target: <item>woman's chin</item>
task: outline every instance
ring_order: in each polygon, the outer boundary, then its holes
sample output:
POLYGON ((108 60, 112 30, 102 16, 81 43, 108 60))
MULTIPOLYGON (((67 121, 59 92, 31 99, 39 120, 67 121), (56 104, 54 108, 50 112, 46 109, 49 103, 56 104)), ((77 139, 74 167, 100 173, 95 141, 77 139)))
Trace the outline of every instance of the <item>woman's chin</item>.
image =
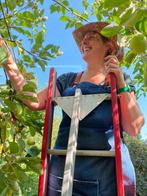
POLYGON ((92 57, 87 53, 86 53, 82 55, 83 60, 87 61, 92 57))

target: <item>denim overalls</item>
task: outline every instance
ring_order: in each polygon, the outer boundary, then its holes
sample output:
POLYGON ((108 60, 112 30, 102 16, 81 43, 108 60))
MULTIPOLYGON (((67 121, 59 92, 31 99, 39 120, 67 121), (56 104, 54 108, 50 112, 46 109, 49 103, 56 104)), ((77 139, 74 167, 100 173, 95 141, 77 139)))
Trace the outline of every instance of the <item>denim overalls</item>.
MULTIPOLYGON (((76 158, 75 167, 73 187, 73 196, 117 196, 116 182, 115 163, 115 158, 111 157, 83 157, 77 156, 76 158)), ((113 135, 112 115, 112 111, 111 100, 105 100, 99 105, 82 120, 80 121, 78 134, 77 149, 82 150, 114 150, 113 135)), ((62 96, 71 96, 75 94, 75 89, 80 88, 83 95, 87 94, 91 94, 110 93, 110 86, 98 85, 88 82, 82 82, 74 86, 70 86, 71 81, 76 77, 76 73, 69 73, 61 76, 57 79, 57 86, 62 96)), ((65 160, 65 156, 52 155, 51 160, 50 174, 49 181, 49 196, 60 196, 61 192, 65 160)), ((57 138, 54 149, 67 149, 68 138, 71 120, 65 112, 63 112, 63 117, 60 125, 58 134, 57 138)), ((135 191, 135 175, 133 166, 130 159, 128 151, 126 146, 122 142, 121 146, 126 148, 125 153, 127 152, 128 159, 127 162, 130 166, 129 169, 129 176, 131 177, 131 181, 130 185, 133 186, 133 190, 135 191)), ((126 196, 134 196, 133 192, 130 194, 126 192, 126 196)))

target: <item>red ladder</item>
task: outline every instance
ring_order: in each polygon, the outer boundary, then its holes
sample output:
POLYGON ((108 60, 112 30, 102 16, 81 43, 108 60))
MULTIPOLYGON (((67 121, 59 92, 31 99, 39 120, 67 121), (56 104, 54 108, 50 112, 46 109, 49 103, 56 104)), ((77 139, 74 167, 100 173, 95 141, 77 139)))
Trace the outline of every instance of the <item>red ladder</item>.
MULTIPOLYGON (((53 104, 53 100, 55 91, 55 87, 56 75, 54 68, 50 68, 50 73, 48 85, 48 90, 46 106, 45 117, 44 127, 43 134, 42 146, 41 161, 42 165, 43 173, 39 178, 38 195, 39 196, 48 196, 48 185, 49 181, 50 165, 50 154, 48 152, 48 147, 50 150, 51 146, 52 125, 53 121, 53 113, 54 109, 53 104)), ((111 74, 110 77, 111 94, 112 104, 113 124, 114 130, 115 153, 116 172, 117 190, 118 196, 124 196, 124 188, 123 179, 122 166, 121 155, 120 138, 119 115, 118 111, 117 94, 115 76, 114 74, 111 74)))

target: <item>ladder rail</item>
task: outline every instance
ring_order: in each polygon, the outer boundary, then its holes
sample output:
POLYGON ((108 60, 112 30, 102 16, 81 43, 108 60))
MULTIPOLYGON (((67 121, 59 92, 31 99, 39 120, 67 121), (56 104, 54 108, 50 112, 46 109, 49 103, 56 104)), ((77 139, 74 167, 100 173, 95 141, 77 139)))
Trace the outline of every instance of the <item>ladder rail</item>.
POLYGON ((48 145, 50 148, 51 144, 52 127, 53 117, 53 110, 54 108, 52 100, 53 96, 55 92, 55 80, 56 74, 54 68, 51 68, 50 71, 49 79, 48 84, 48 89, 46 105, 45 112, 45 117, 43 131, 42 145, 41 158, 41 164, 43 172, 40 176, 39 178, 38 191, 38 196, 43 196, 48 195, 48 190, 49 174, 50 170, 49 166, 50 160, 50 156, 47 152, 48 148, 48 145))
POLYGON ((113 122, 114 136, 115 152, 115 156, 116 172, 116 176, 117 190, 118 196, 123 196, 125 195, 124 192, 123 173, 122 170, 122 160, 121 156, 120 133, 120 127, 119 116, 118 107, 117 96, 116 81, 115 76, 112 72, 110 75, 111 97, 112 103, 112 110, 113 122))

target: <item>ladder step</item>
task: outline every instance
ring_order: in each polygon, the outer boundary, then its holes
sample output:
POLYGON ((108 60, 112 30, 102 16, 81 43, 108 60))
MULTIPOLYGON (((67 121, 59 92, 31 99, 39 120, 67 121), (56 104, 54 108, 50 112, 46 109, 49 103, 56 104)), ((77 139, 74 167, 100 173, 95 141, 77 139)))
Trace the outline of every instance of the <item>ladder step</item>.
MULTIPOLYGON (((107 157, 115 157, 115 151, 111 151, 99 150, 77 150, 76 153, 77 156, 94 156, 98 157, 96 156, 107 157)), ((68 150, 63 150, 57 149, 59 150, 55 149, 48 149, 48 154, 57 155, 66 155, 67 151, 68 150)))

